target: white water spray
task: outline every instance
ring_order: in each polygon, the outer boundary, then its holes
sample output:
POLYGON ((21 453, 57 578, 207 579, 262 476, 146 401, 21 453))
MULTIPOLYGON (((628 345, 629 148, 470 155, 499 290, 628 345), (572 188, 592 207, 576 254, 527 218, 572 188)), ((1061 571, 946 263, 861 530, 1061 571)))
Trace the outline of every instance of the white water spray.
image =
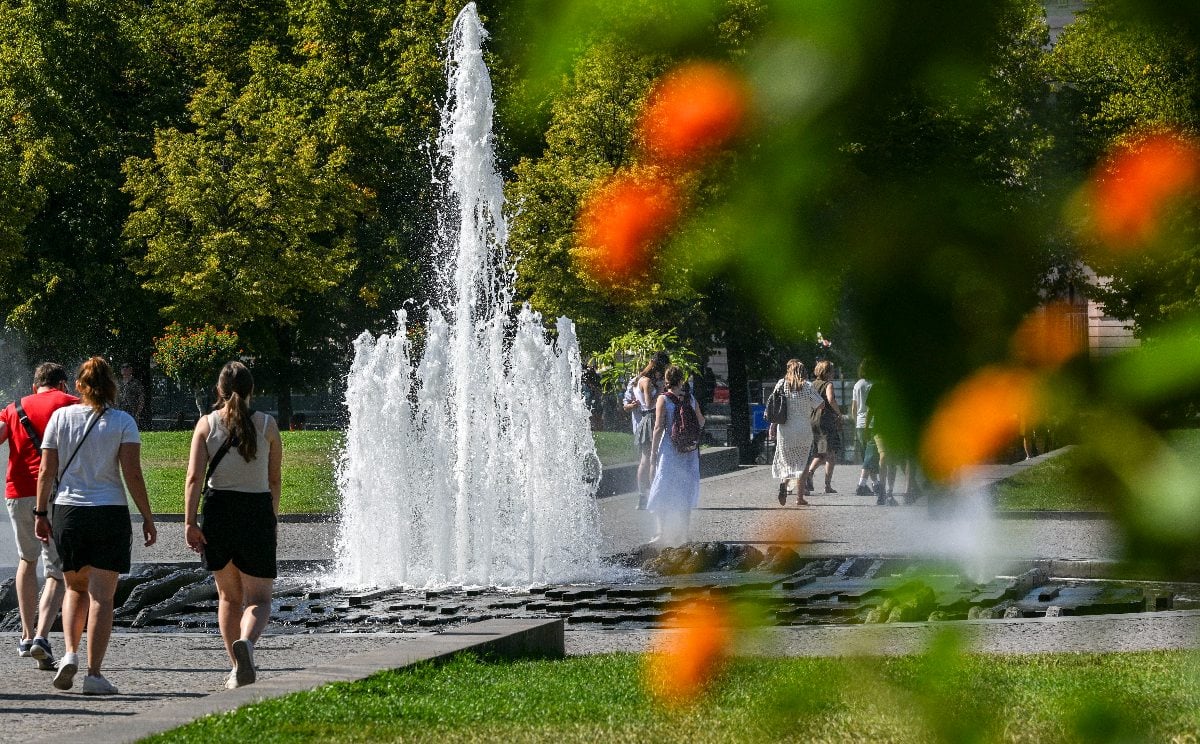
POLYGON ((598 513, 594 497, 598 467, 581 388, 581 363, 572 321, 560 317, 554 342, 548 342, 540 315, 524 307, 513 322, 502 186, 493 151, 491 81, 481 53, 486 33, 471 2, 458 14, 449 43, 448 98, 443 110, 438 152, 445 170, 445 190, 432 257, 436 284, 419 363, 414 366, 406 312, 398 312, 398 332, 376 338, 365 332, 357 341, 346 394, 350 420, 339 478, 342 507, 335 580, 344 586, 515 585, 595 579, 600 574, 598 513))

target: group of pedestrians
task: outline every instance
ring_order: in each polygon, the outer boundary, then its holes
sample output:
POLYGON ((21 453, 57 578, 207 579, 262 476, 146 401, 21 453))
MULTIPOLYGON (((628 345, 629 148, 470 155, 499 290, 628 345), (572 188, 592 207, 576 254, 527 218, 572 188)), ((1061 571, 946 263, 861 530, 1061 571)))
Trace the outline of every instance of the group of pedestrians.
POLYGON ((843 414, 834 394, 832 382, 833 366, 828 360, 819 361, 814 368, 812 381, 807 379, 805 366, 798 358, 788 361, 785 375, 776 385, 773 394, 786 397, 788 411, 785 422, 771 427, 771 436, 776 443, 771 475, 778 480, 778 502, 785 506, 789 495, 795 492, 797 505, 809 505, 805 497, 814 493, 814 475, 824 465, 824 493, 837 494, 832 484, 834 468, 843 449, 842 426, 847 419, 855 421, 856 451, 863 460, 855 495, 875 496, 877 505, 898 505, 894 492, 897 471, 907 470, 905 502, 910 503, 916 498, 915 469, 910 460, 890 450, 879 432, 876 410, 871 407, 870 400, 874 384, 870 377, 870 364, 866 359, 860 363, 858 379, 853 389, 849 417, 843 414))
MULTIPOLYGON (((85 675, 81 687, 83 694, 113 694, 119 691, 101 672, 111 634, 118 576, 131 570, 132 526, 128 498, 141 515, 141 537, 146 548, 157 543, 157 531, 141 467, 141 439, 135 418, 117 406, 119 385, 109 362, 97 355, 79 366, 73 386, 78 396, 68 393, 66 372, 60 364, 44 363, 35 368, 32 392, 0 410, 0 442, 9 441, 9 457, 5 496, 19 555, 16 579, 21 630, 18 655, 34 659, 41 670, 54 671, 53 687, 69 691, 80 668, 79 649, 85 628, 88 638, 85 675), (61 608, 64 653, 56 661, 49 636, 61 608), (38 600, 37 562, 42 559, 45 582, 38 600)), ((253 646, 269 619, 272 581, 276 577, 275 531, 280 491, 281 438, 273 417, 249 409, 254 382, 246 366, 237 361, 226 364, 217 381, 217 410, 198 421, 192 439, 185 490, 185 541, 214 575, 219 601, 219 626, 232 667, 225 684, 229 689, 255 682, 253 646)))
POLYGON ((686 375, 680 367, 671 364, 668 352, 660 351, 655 354, 639 374, 630 379, 623 400, 623 409, 630 413, 635 444, 639 457, 637 476, 640 509, 648 510, 655 516, 657 528, 652 544, 665 547, 678 545, 687 541, 691 510, 698 506, 700 490, 699 452, 695 443, 679 444, 671 432, 682 407, 689 407, 694 415, 691 419, 696 427, 703 428, 704 418, 700 405, 686 383, 686 375))

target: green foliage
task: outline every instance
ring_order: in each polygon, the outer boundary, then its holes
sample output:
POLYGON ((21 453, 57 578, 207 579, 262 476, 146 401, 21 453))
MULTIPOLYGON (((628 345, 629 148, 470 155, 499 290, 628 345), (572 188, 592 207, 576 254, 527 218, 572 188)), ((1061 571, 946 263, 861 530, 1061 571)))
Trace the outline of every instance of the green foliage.
POLYGON ((236 358, 239 352, 239 339, 236 333, 227 329, 219 330, 210 324, 192 328, 173 323, 165 329, 164 335, 155 340, 154 361, 165 375, 179 383, 185 389, 196 390, 213 384, 222 366, 231 359, 236 358))
MULTIPOLYGON (((1090 4, 1077 22, 1065 29, 1048 62, 1051 73, 1060 83, 1058 98, 1066 114, 1061 146, 1063 160, 1083 173, 1092 169, 1107 151, 1138 134, 1167 129, 1194 136, 1200 134, 1200 44, 1181 29, 1158 22, 1131 22, 1120 2, 1102 0, 1090 4)), ((1156 249, 1131 256, 1097 251, 1088 254, 1089 265, 1106 280, 1093 287, 1091 294, 1103 304, 1106 314, 1129 321, 1138 336, 1149 338, 1175 319, 1200 317, 1200 299, 1195 278, 1200 268, 1200 211, 1190 199, 1161 229, 1167 236, 1156 249)))
POLYGON ((675 328, 666 331, 646 330, 633 330, 612 339, 605 350, 592 357, 601 373, 602 387, 609 392, 622 392, 627 382, 642 371, 656 352, 667 350, 672 364, 678 366, 689 376, 699 372, 698 355, 679 339, 675 328))
POLYGON ((734 658, 709 692, 681 710, 657 706, 642 687, 644 656, 630 653, 574 657, 564 660, 488 664, 463 655, 444 663, 385 672, 355 683, 337 683, 202 719, 146 741, 158 743, 270 739, 284 741, 812 741, 816 742, 883 741, 912 742, 1186 740, 1200 733, 1195 652, 1016 655, 962 655, 953 639, 944 637, 927 655, 886 658, 734 658))

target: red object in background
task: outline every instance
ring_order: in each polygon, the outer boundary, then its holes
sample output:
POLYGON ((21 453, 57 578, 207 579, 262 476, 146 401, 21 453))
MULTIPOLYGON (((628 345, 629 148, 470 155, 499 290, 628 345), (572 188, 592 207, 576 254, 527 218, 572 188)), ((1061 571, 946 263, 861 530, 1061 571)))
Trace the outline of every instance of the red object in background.
POLYGON ((741 130, 746 114, 748 96, 742 80, 729 67, 709 62, 696 62, 681 66, 664 76, 653 89, 641 114, 638 126, 639 136, 647 151, 659 162, 686 165, 723 146, 741 130))
POLYGON ((730 391, 727 383, 723 381, 717 381, 714 387, 712 398, 712 403, 729 403, 730 399, 730 391))
POLYGON ((1200 182, 1200 145, 1193 139, 1177 133, 1157 133, 1141 138, 1116 149, 1102 164, 1094 180, 1095 195, 1093 220, 1098 236, 1113 249, 1130 249, 1142 246, 1155 237, 1161 217, 1170 201, 1197 187, 1200 182))
POLYGON ((667 181, 653 176, 640 177, 622 171, 593 192, 583 207, 579 220, 584 257, 594 278, 616 283, 644 270, 653 244, 665 235, 679 214, 675 187, 667 181))

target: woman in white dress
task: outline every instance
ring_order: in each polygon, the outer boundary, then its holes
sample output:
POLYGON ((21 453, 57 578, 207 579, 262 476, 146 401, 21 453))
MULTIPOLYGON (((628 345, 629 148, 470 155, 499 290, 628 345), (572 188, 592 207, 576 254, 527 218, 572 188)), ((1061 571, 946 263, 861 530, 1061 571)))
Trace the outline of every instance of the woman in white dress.
POLYGON ((666 393, 660 396, 657 402, 651 454, 653 474, 647 502, 647 509, 655 514, 658 524, 658 534, 652 543, 666 547, 679 545, 686 541, 690 519, 690 511, 698 505, 700 488, 699 452, 697 448, 686 452, 678 451, 671 440, 670 431, 677 405, 691 405, 702 428, 704 418, 694 397, 683 391, 684 373, 679 367, 672 365, 665 370, 666 393))
POLYGON ((777 426, 777 443, 772 468, 773 477, 781 479, 778 491, 778 501, 781 506, 786 504, 790 480, 796 480, 797 505, 808 505, 805 498, 807 487, 806 471, 813 439, 813 432, 810 420, 811 411, 821 405, 821 399, 806 379, 806 367, 797 359, 790 359, 787 364, 785 377, 779 380, 775 389, 782 392, 787 398, 787 417, 785 422, 777 426))

